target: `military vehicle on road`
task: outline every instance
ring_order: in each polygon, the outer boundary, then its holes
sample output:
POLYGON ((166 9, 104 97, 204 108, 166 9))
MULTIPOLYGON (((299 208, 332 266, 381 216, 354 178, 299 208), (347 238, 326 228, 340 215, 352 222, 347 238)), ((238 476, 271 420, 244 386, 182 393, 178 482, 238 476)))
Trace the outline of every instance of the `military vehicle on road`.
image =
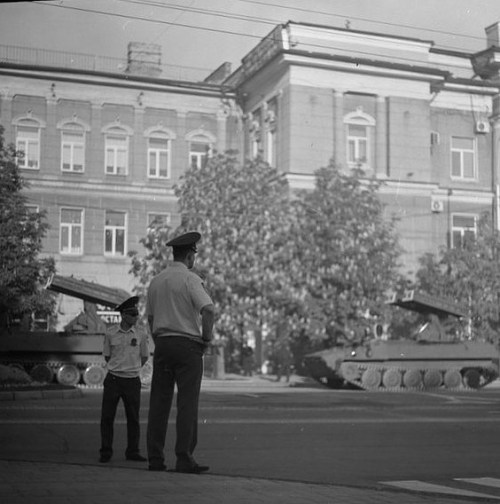
POLYGON ((392 294, 389 304, 418 313, 426 320, 413 334, 403 338, 395 338, 383 330, 359 343, 349 343, 306 355, 304 359, 304 363, 311 376, 319 382, 331 388, 340 388, 346 386, 373 391, 396 391, 427 390, 443 388, 468 390, 482 388, 499 377, 499 349, 493 343, 470 338, 465 331, 449 330, 458 326, 454 322, 466 320, 466 310, 452 302, 412 290, 400 295, 392 294))

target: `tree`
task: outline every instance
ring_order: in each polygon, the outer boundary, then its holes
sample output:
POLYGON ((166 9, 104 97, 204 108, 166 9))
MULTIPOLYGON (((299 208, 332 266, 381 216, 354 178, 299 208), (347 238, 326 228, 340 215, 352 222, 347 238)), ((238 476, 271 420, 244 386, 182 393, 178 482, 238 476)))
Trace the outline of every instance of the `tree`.
POLYGON ((55 270, 53 258, 39 258, 42 247, 42 241, 48 228, 44 212, 33 212, 26 206, 27 198, 21 191, 29 185, 22 177, 16 162, 16 153, 13 146, 4 144, 3 129, 0 125, 0 318, 3 322, 0 326, 5 325, 10 317, 36 312, 42 315, 48 315, 53 312, 55 297, 40 288, 55 270))
MULTIPOLYGON (((175 234, 195 229, 204 235, 197 261, 198 272, 203 276, 219 311, 217 331, 228 340, 230 358, 237 359, 247 330, 267 330, 270 346, 282 344, 285 337, 294 349, 309 349, 309 336, 324 338, 338 329, 346 333, 353 322, 358 323, 366 310, 382 306, 384 292, 396 276, 396 261, 399 251, 391 222, 384 220, 383 207, 376 194, 378 186, 375 182, 363 182, 360 171, 346 176, 332 165, 316 173, 316 190, 300 193, 294 199, 284 178, 260 158, 240 164, 232 153, 215 156, 202 167, 188 169, 176 189, 182 221, 175 234)), ((163 245, 171 234, 170 228, 152 229, 142 241, 148 254, 142 258, 133 253, 132 271, 142 284, 142 294, 151 277, 167 264, 167 252, 163 245)))
POLYGON ((400 249, 395 231, 395 220, 384 216, 384 206, 378 196, 379 182, 366 178, 361 170, 352 170, 348 173, 342 172, 332 160, 329 166, 316 171, 316 185, 313 191, 300 193, 294 204, 296 217, 291 230, 294 238, 291 251, 293 267, 291 271, 296 290, 305 291, 300 297, 310 306, 304 312, 313 315, 313 324, 309 324, 309 330, 314 329, 310 337, 332 343, 340 336, 349 339, 362 337, 370 314, 383 314, 386 292, 399 281, 398 264, 400 249))
MULTIPOLYGON (((273 326, 274 313, 281 297, 286 297, 282 287, 286 283, 281 280, 285 272, 281 267, 284 251, 287 245, 289 222, 289 193, 287 183, 276 170, 260 159, 240 163, 234 153, 216 155, 200 168, 192 167, 185 172, 176 190, 182 222, 175 234, 196 229, 204 236, 196 264, 197 271, 206 279, 207 287, 218 309, 217 332, 227 339, 230 366, 239 359, 242 346, 249 331, 259 331, 264 327, 273 326)), ((141 280, 143 292, 145 283, 167 264, 168 253, 163 245, 171 234, 171 228, 152 229, 142 241, 148 252, 142 260, 133 253, 132 273, 141 280)))
POLYGON ((478 222, 476 235, 474 239, 465 240, 463 246, 456 248, 442 248, 437 255, 427 254, 420 258, 420 267, 416 275, 416 287, 430 294, 450 299, 465 307, 468 312, 472 326, 472 332, 474 336, 493 341, 499 341, 498 332, 500 325, 500 271, 498 265, 500 246, 500 239, 499 232, 492 226, 491 217, 488 213, 482 215, 478 222))

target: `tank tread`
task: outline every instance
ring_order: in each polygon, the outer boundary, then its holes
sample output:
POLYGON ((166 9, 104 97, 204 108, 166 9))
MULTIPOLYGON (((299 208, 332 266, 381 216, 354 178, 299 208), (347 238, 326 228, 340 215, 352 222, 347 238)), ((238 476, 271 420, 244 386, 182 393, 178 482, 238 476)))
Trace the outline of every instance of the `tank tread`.
POLYGON ((91 360, 82 362, 76 362, 57 360, 35 360, 13 359, 0 359, 0 364, 20 367, 29 374, 37 367, 46 367, 47 378, 52 371, 52 378, 44 381, 49 382, 55 381, 59 383, 67 384, 59 378, 59 374, 64 366, 70 366, 75 367, 79 376, 77 383, 74 383, 74 386, 90 388, 102 388, 102 382, 95 384, 89 384, 85 383, 85 372, 91 367, 95 366, 104 368, 106 362, 99 362, 91 360))
POLYGON ((499 375, 494 368, 469 369, 455 368, 414 368, 410 369, 399 366, 387 366, 383 364, 355 362, 351 361, 342 363, 340 370, 345 381, 364 390, 374 391, 395 392, 446 390, 474 391, 485 386, 499 375), (469 371, 471 376, 466 377, 469 371))

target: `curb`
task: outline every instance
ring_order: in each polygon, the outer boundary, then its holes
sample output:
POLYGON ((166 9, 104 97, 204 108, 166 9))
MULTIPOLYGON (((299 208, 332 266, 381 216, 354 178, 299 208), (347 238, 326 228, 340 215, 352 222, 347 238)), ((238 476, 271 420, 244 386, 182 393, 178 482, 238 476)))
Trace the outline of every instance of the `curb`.
POLYGON ((69 390, 37 390, 15 391, 0 391, 0 401, 32 400, 47 399, 66 399, 82 397, 83 393, 80 389, 73 389, 69 390))

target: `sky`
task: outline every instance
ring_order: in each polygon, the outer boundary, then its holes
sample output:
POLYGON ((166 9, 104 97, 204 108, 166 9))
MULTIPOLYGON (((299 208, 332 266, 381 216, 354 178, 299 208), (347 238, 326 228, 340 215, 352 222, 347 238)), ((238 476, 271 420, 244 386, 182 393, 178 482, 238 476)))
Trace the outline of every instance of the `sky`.
POLYGON ((276 24, 292 21, 344 27, 348 24, 351 29, 383 33, 433 41, 436 47, 461 51, 479 51, 486 48, 485 27, 500 20, 500 0, 307 0, 188 0, 43 0, 28 2, 0 2, 0 45, 17 46, 126 58, 128 42, 134 41, 161 45, 162 63, 206 70, 207 74, 225 62, 230 62, 235 70, 242 59, 276 24))

